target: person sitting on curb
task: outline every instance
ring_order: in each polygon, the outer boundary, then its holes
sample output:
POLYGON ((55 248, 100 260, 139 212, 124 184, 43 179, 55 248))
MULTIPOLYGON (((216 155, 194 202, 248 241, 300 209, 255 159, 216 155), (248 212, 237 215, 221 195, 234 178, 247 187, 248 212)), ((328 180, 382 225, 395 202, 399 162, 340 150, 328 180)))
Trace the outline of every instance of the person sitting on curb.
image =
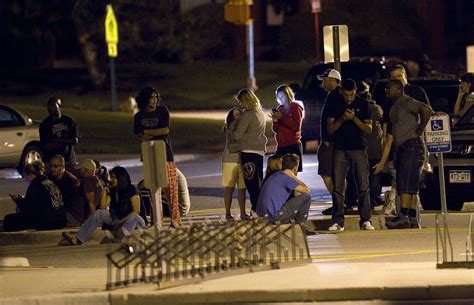
POLYGON ((50 160, 49 166, 50 168, 50 172, 48 178, 58 186, 62 194, 64 205, 66 210, 67 224, 68 227, 80 226, 88 215, 85 215, 84 203, 80 191, 81 182, 75 175, 65 169, 65 159, 60 155, 55 155, 50 160))
POLYGON ((13 232, 27 229, 46 230, 52 230, 62 228, 66 226, 66 215, 62 195, 60 189, 50 180, 44 175, 45 171, 45 164, 40 160, 38 160, 25 166, 24 175, 27 180, 31 183, 28 188, 25 197, 18 195, 10 195, 17 205, 17 213, 6 215, 3 224, 5 232, 13 232))
POLYGON ((283 156, 282 161, 282 171, 276 172, 267 179, 260 192, 257 207, 257 216, 266 218, 271 222, 278 222, 284 224, 289 223, 292 219, 297 223, 302 225, 307 234, 314 234, 314 231, 307 229, 306 223, 311 203, 311 196, 309 188, 296 176, 299 165, 299 158, 296 154, 288 153, 283 156), (295 196, 288 200, 291 193, 295 196))
POLYGON ((91 159, 83 159, 76 167, 76 169, 79 170, 81 182, 81 188, 80 190, 84 200, 86 213, 86 217, 95 213, 95 212, 100 206, 101 195, 104 187, 102 185, 100 178, 96 174, 96 163, 91 159))
POLYGON ((144 229, 146 224, 141 206, 139 192, 136 187, 132 185, 130 177, 125 168, 119 166, 112 169, 110 173, 111 185, 110 189, 106 188, 102 194, 100 208, 94 214, 89 217, 81 228, 77 233, 71 232, 63 232, 62 235, 71 245, 79 245, 89 240, 94 230, 104 224, 114 226, 114 231, 124 236, 129 235, 135 228, 144 229))

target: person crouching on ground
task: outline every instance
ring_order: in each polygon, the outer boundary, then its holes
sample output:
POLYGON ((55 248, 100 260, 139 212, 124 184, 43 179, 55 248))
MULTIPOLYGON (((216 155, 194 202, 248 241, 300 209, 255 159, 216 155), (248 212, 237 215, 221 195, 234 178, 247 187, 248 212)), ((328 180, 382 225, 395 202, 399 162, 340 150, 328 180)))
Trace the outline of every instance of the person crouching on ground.
POLYGON ((283 224, 288 223, 293 220, 297 223, 302 224, 307 234, 311 234, 312 231, 307 230, 305 224, 307 220, 309 211, 311 204, 311 196, 309 188, 296 176, 299 165, 299 158, 296 154, 290 153, 284 155, 282 159, 282 171, 276 172, 266 180, 261 189, 257 206, 257 216, 266 218, 271 222, 278 222, 283 224), (294 197, 288 200, 293 193, 294 197))
POLYGON ((62 235, 71 245, 79 245, 89 240, 94 230, 104 224, 114 226, 114 232, 121 232, 119 235, 127 236, 130 232, 137 228, 144 229, 146 224, 141 206, 140 197, 138 189, 132 185, 130 177, 125 168, 121 167, 114 167, 110 173, 110 180, 111 188, 105 188, 101 198, 100 209, 98 210, 86 220, 84 224, 77 233, 69 232, 63 232, 62 235))
POLYGON ((42 161, 38 160, 30 164, 26 165, 24 172, 24 176, 30 183, 25 196, 17 195, 10 195, 17 205, 17 213, 6 215, 3 222, 5 232, 10 232, 28 229, 45 230, 50 230, 62 228, 66 226, 66 213, 61 192, 59 188, 50 180, 44 175, 45 171, 45 165, 42 161))
POLYGON ((234 107, 229 112, 226 118, 226 124, 223 131, 224 131, 226 138, 226 144, 222 156, 222 184, 225 188, 224 200, 227 220, 232 220, 234 219, 230 211, 234 189, 236 184, 238 188, 238 202, 240 210, 240 215, 241 219, 245 219, 249 218, 245 211, 246 191, 244 179, 240 161, 240 142, 235 140, 231 135, 231 132, 235 129, 238 119, 242 112, 238 107, 234 107))

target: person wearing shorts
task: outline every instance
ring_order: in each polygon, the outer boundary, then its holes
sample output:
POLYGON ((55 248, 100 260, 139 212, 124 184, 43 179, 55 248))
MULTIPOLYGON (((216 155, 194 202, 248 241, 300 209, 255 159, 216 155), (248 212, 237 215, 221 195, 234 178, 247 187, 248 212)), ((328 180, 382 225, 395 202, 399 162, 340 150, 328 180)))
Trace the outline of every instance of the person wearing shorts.
POLYGON ((246 189, 240 159, 240 143, 232 137, 231 133, 235 128, 241 113, 241 110, 237 108, 232 108, 229 112, 226 118, 226 124, 224 127, 224 131, 226 138, 226 144, 222 156, 222 184, 225 188, 224 200, 226 212, 226 219, 230 221, 234 219, 230 211, 234 189, 237 184, 238 191, 238 200, 241 219, 249 218, 245 211, 246 189))
POLYGON ((412 98, 404 93, 403 83, 397 79, 393 79, 387 82, 386 87, 387 98, 391 100, 392 104, 389 115, 390 119, 387 129, 387 142, 384 147, 381 160, 374 168, 376 172, 380 172, 383 168, 388 157, 393 142, 395 149, 395 162, 397 190, 401 201, 401 214, 390 221, 386 221, 386 225, 388 229, 398 229, 419 228, 419 225, 416 213, 421 172, 425 153, 422 135, 431 115, 432 111, 431 107, 412 98))
POLYGON ((332 176, 332 159, 333 151, 332 140, 327 130, 327 110, 330 104, 338 102, 340 96, 341 86, 340 88, 341 77, 340 73, 334 69, 328 69, 322 74, 317 76, 318 80, 322 81, 323 87, 328 93, 328 94, 325 100, 321 114, 320 129, 320 145, 317 153, 318 161, 318 173, 322 178, 325 185, 329 193, 332 194, 334 187, 332 176))

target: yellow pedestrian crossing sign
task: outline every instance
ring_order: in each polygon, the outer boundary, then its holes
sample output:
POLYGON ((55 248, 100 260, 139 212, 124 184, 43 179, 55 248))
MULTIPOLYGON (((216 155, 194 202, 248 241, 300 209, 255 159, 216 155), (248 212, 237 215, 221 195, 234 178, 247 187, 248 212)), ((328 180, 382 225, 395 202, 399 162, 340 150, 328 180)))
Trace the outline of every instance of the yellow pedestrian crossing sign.
POLYGON ((117 45, 116 43, 108 43, 108 53, 109 57, 117 57, 118 54, 117 45))
POLYGON ((118 24, 111 4, 108 4, 106 8, 106 15, 104 24, 105 26, 105 35, 106 41, 108 45, 108 55, 111 57, 117 57, 118 50, 117 45, 119 41, 118 32, 118 24))

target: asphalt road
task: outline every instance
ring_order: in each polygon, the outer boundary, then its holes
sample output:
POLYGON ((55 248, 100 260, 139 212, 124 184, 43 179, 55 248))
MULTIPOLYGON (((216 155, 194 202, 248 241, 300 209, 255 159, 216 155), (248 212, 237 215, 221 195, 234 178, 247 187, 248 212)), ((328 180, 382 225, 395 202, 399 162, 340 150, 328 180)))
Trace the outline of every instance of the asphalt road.
MULTIPOLYGON (((436 262, 436 249, 435 230, 431 228, 415 230, 379 230, 370 232, 355 230, 349 230, 336 234, 320 234, 307 237, 313 263, 325 265, 330 269, 336 263, 360 262, 367 263, 389 262, 393 263, 404 262, 436 262)), ((27 257, 32 267, 102 267, 106 266, 105 254, 118 245, 114 244, 101 244, 87 243, 80 246, 65 246, 37 244, 10 246, 0 247, 0 256, 27 257)), ((454 250, 454 259, 462 260, 467 229, 461 228, 452 228, 450 232, 454 250)), ((58 234, 58 242, 62 239, 58 234)))

